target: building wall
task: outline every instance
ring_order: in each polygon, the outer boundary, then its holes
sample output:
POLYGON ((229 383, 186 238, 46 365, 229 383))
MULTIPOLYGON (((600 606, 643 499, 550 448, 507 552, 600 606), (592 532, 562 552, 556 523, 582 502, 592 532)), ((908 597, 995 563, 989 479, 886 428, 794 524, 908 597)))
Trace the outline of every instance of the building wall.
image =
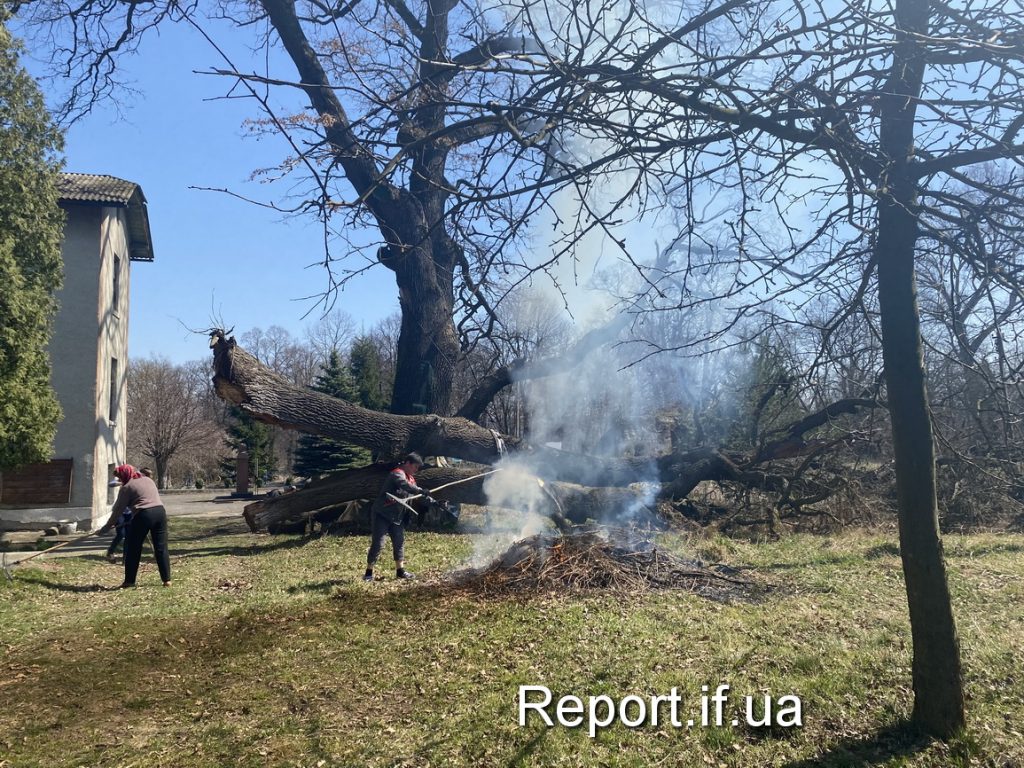
POLYGON ((99 386, 96 377, 96 338, 99 331, 97 284, 100 260, 100 229, 104 214, 99 207, 73 206, 68 209, 62 251, 64 266, 64 283, 57 295, 59 307, 50 344, 51 380, 63 411, 54 442, 54 458, 70 458, 74 460, 70 510, 37 510, 43 521, 92 519, 96 424, 95 409, 99 386))
POLYGON ((127 461, 126 417, 127 411, 126 395, 130 265, 126 233, 127 223, 124 209, 104 208, 99 230, 100 246, 98 273, 97 337, 95 343, 95 379, 98 386, 94 406, 95 421, 92 490, 91 504, 93 523, 103 523, 109 514, 112 492, 108 487, 111 466, 127 461), (113 360, 116 360, 116 380, 112 382, 113 360), (115 281, 115 267, 119 275, 115 281), (115 285, 118 293, 115 301, 115 285))

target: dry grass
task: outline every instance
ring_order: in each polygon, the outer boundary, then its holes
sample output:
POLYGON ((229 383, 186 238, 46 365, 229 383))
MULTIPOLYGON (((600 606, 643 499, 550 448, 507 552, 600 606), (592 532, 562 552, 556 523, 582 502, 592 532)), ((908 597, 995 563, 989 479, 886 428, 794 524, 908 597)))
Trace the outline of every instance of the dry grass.
POLYGON ((136 591, 106 591, 122 574, 102 559, 74 558, 20 571, 12 584, 0 583, 0 767, 15 768, 166 766, 177 768, 264 768, 554 766, 785 768, 884 766, 891 768, 1020 768, 1024 763, 1024 644, 1024 536, 990 534, 946 537, 951 584, 963 647, 971 733, 947 745, 921 737, 905 724, 910 710, 910 637, 899 557, 891 535, 856 530, 834 537, 793 536, 774 543, 659 536, 657 548, 682 560, 725 561, 783 586, 760 602, 714 602, 678 589, 513 592, 487 599, 446 582, 482 542, 479 536, 411 533, 406 548, 420 580, 360 582, 367 543, 363 537, 312 539, 251 535, 243 527, 171 519, 174 588, 165 591, 148 562, 136 591), (803 699, 805 727, 798 729, 609 727, 592 740, 579 730, 517 725, 516 695, 519 685, 546 684, 555 695, 651 695, 678 685, 692 708, 701 686, 728 682, 736 694, 797 694, 803 699))

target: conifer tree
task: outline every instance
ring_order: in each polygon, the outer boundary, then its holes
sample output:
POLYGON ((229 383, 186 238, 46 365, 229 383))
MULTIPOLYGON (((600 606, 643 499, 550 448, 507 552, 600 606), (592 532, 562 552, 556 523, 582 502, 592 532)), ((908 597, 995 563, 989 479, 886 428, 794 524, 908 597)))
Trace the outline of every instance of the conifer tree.
POLYGON ((357 398, 352 402, 357 402, 364 407, 374 410, 385 410, 389 402, 383 386, 379 351, 371 338, 367 336, 361 336, 353 342, 350 352, 350 361, 349 365, 354 385, 357 391, 357 398))
MULTIPOLYGON (((308 477, 317 477, 346 468, 365 465, 371 460, 368 451, 318 435, 304 433, 300 436, 295 462, 295 470, 297 474, 308 477)), ((362 404, 359 391, 349 371, 343 363, 337 350, 332 350, 313 386, 316 391, 351 402, 362 404)))

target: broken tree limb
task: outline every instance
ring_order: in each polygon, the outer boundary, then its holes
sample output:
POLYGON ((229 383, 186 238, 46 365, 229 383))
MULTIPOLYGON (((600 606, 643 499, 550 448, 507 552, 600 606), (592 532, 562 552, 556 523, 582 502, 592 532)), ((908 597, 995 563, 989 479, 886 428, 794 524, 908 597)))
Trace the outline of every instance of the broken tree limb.
MULTIPOLYGON (((873 399, 855 398, 834 403, 769 436, 769 440, 753 453, 730 452, 704 447, 661 456, 630 458, 601 458, 532 446, 520 438, 497 434, 465 418, 430 415, 398 415, 373 411, 294 385, 262 365, 219 330, 211 335, 215 369, 214 384, 218 394, 259 420, 336 439, 371 449, 389 458, 415 450, 430 455, 455 457, 485 465, 505 458, 505 451, 517 457, 524 471, 549 481, 569 520, 599 519, 617 511, 643 507, 642 494, 626 486, 636 483, 660 483, 662 497, 684 498, 702 481, 732 482, 776 493, 797 493, 810 498, 830 492, 828 488, 805 478, 789 478, 777 468, 767 471, 762 466, 776 460, 808 455, 820 449, 821 440, 807 440, 806 433, 830 423, 838 416, 878 405, 873 399)), ((383 479, 378 468, 363 468, 322 481, 297 494, 288 494, 269 506, 250 505, 245 516, 252 527, 265 527, 261 514, 284 519, 352 499, 376 497, 383 479)), ((430 487, 463 480, 479 470, 438 468, 421 475, 430 487)), ((468 482, 444 498, 474 504, 486 504, 481 482, 468 482)))
MULTIPOLYGON (((243 514, 251 530, 262 530, 273 524, 301 520, 312 512, 350 500, 376 498, 390 468, 388 464, 376 464, 366 467, 340 472, 318 481, 299 491, 272 498, 261 499, 246 506, 243 514)), ((544 482, 539 494, 555 501, 551 510, 544 509, 541 513, 554 517, 553 512, 572 522, 581 523, 587 520, 621 520, 624 513, 637 512, 642 518, 648 511, 649 493, 639 488, 592 488, 563 482, 544 482)), ((429 488, 466 480, 437 492, 437 497, 442 500, 483 506, 492 503, 484 491, 485 478, 479 476, 479 468, 426 468, 417 474, 417 483, 429 488)), ((538 478, 524 477, 523 482, 538 483, 538 478)))
MULTIPOLYGON (((318 434, 370 449, 384 456, 393 457, 415 450, 428 455, 452 456, 488 464, 500 458, 499 447, 492 432, 466 419, 431 416, 406 416, 374 411, 295 385, 261 365, 254 357, 238 346, 234 340, 217 331, 210 340, 214 351, 214 387, 219 397, 249 413, 258 420, 309 433, 318 434)), ((511 449, 519 447, 521 441, 510 436, 502 436, 505 446, 511 449)))
POLYGON ((820 447, 822 441, 807 441, 805 434, 833 421, 841 415, 855 414, 861 410, 879 407, 881 403, 875 398, 862 397, 838 400, 784 428, 773 433, 777 436, 763 444, 752 460, 755 464, 771 460, 799 456, 814 452, 820 447))

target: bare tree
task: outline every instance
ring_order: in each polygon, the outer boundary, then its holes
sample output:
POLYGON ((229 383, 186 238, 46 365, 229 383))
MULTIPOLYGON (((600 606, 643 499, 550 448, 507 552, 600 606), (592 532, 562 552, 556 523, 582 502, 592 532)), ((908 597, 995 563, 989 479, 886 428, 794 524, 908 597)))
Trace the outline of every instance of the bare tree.
POLYGON ((127 371, 129 450, 151 458, 155 466, 159 488, 165 488, 168 481, 168 469, 173 459, 193 451, 200 451, 216 443, 221 430, 209 416, 208 395, 210 388, 206 364, 175 365, 165 358, 155 357, 148 359, 132 360, 127 371))
MULTIPOLYGON (((41 43, 57 41, 56 60, 71 84, 65 115, 81 114, 117 88, 117 55, 138 49, 145 34, 167 23, 187 23, 208 37, 221 62, 208 73, 226 80, 225 92, 246 94, 262 112, 264 128, 283 133, 296 153, 282 161, 279 176, 291 176, 305 192, 287 211, 312 213, 322 221, 326 236, 343 240, 344 258, 329 249, 324 258, 334 287, 372 265, 380 264, 394 273, 402 311, 391 408, 395 413, 450 413, 454 370, 464 343, 454 318, 489 313, 492 277, 515 261, 514 244, 543 200, 535 182, 547 175, 548 131, 521 118, 516 104, 522 84, 507 62, 534 49, 510 20, 477 0, 429 0, 413 8, 401 0, 323 6, 317 1, 267 0, 254 4, 211 5, 166 3, 121 5, 89 2, 74 10, 61 0, 34 0, 16 4, 20 19, 40 31, 41 43), (204 21, 210 12, 252 32, 254 49, 283 51, 290 66, 282 70, 247 71, 225 56, 204 21), (268 90, 277 89, 296 112, 284 115, 274 110, 268 90), (372 243, 348 235, 353 231, 376 233, 372 243)), ((278 55, 259 55, 265 66, 282 61, 278 55)))
POLYGON ((345 354, 357 334, 355 322, 350 314, 339 308, 335 308, 308 325, 304 335, 306 345, 312 349, 316 356, 316 361, 319 366, 326 363, 332 351, 336 351, 340 354, 345 354))

